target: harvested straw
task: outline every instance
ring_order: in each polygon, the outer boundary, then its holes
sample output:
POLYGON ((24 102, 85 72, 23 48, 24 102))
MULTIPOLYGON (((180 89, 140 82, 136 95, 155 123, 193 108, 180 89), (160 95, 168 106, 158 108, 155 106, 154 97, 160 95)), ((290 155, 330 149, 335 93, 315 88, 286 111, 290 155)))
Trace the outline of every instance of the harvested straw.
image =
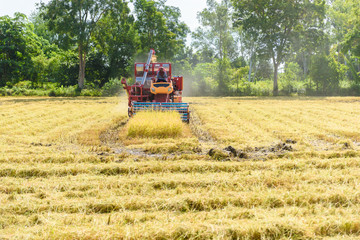
POLYGON ((130 121, 128 125, 128 131, 127 136, 131 138, 137 137, 144 138, 170 138, 181 137, 183 130, 183 123, 178 112, 167 112, 149 111, 137 113, 130 121))

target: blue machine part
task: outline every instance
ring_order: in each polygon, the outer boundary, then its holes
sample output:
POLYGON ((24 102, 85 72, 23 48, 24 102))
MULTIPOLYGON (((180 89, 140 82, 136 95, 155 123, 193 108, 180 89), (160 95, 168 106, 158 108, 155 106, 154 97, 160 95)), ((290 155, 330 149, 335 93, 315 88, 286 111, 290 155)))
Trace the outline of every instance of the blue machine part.
POLYGON ((169 103, 149 102, 133 102, 132 105, 133 114, 136 114, 136 112, 143 111, 147 111, 151 110, 158 111, 175 111, 179 112, 183 121, 188 122, 190 118, 189 108, 189 104, 187 103, 169 103))

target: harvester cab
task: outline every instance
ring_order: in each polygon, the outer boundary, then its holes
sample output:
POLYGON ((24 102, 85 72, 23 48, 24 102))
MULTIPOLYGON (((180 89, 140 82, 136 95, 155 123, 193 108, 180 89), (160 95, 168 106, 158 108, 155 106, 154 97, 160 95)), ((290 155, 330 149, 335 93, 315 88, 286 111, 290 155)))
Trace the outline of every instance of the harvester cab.
POLYGON ((171 63, 162 63, 156 62, 155 51, 151 49, 146 63, 135 63, 135 69, 134 73, 135 77, 135 83, 132 85, 128 85, 126 79, 123 78, 121 82, 128 95, 128 113, 131 118, 134 115, 139 111, 145 110, 166 111, 175 111, 179 112, 183 121, 189 122, 190 119, 189 104, 182 102, 183 81, 183 76, 172 76, 172 72, 171 63))

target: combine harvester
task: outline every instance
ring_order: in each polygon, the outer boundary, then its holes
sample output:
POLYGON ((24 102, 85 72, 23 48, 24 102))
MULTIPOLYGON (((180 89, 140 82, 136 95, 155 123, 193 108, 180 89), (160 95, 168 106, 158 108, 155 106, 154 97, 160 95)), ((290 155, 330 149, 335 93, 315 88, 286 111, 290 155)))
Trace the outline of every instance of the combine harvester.
POLYGON ((183 121, 189 122, 190 118, 189 103, 182 103, 183 80, 183 76, 176 76, 172 77, 171 72, 171 63, 157 63, 156 60, 155 51, 151 49, 146 63, 135 63, 135 83, 132 85, 128 85, 126 80, 124 77, 121 82, 128 95, 128 114, 130 118, 139 111, 149 110, 162 111, 175 111, 179 112, 183 121), (161 72, 160 77, 158 75, 159 71, 161 72))

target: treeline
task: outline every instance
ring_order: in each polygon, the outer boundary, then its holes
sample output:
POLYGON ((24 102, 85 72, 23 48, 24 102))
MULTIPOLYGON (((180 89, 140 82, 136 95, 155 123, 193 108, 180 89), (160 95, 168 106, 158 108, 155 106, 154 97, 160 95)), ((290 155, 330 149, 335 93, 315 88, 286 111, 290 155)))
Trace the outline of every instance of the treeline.
POLYGON ((53 0, 46 4, 40 4, 36 12, 28 18, 24 14, 16 13, 14 17, 4 16, 0 18, 0 94, 7 95, 15 94, 32 95, 58 95, 71 96, 80 94, 85 95, 109 95, 121 88, 120 77, 132 77, 134 60, 145 61, 150 48, 156 49, 158 60, 170 61, 181 55, 185 48, 185 42, 189 29, 180 19, 180 9, 166 5, 164 1, 156 1, 136 0, 133 4, 135 14, 131 14, 128 1, 118 0, 90 0, 82 1, 60 0, 53 0))
POLYGON ((329 1, 321 0, 287 1, 260 0, 222 0, 220 4, 214 0, 207 0, 208 7, 199 13, 199 20, 202 26, 193 33, 193 50, 196 61, 191 63, 192 68, 191 75, 196 85, 192 90, 194 94, 206 95, 210 94, 227 95, 332 95, 360 95, 360 20, 359 16, 360 5, 358 0, 337 0, 329 1))
POLYGON ((181 13, 178 8, 166 5, 166 0, 153 1, 145 0, 136 0, 131 3, 125 0, 52 0, 47 4, 40 4, 37 10, 29 17, 17 12, 14 17, 4 16, 0 18, 0 95, 39 95, 62 96, 89 95, 87 96, 111 95, 121 90, 120 77, 132 78, 134 61, 144 61, 150 48, 155 48, 159 61, 169 61, 173 63, 173 75, 185 75, 186 95, 263 95, 360 95, 360 25, 358 0, 336 0, 332 1, 316 0, 292 1, 224 0, 220 2, 213 0, 207 0, 207 8, 198 13, 198 19, 201 26, 193 33, 180 19, 181 13), (186 45, 186 39, 190 34, 192 38, 191 44, 186 45))

